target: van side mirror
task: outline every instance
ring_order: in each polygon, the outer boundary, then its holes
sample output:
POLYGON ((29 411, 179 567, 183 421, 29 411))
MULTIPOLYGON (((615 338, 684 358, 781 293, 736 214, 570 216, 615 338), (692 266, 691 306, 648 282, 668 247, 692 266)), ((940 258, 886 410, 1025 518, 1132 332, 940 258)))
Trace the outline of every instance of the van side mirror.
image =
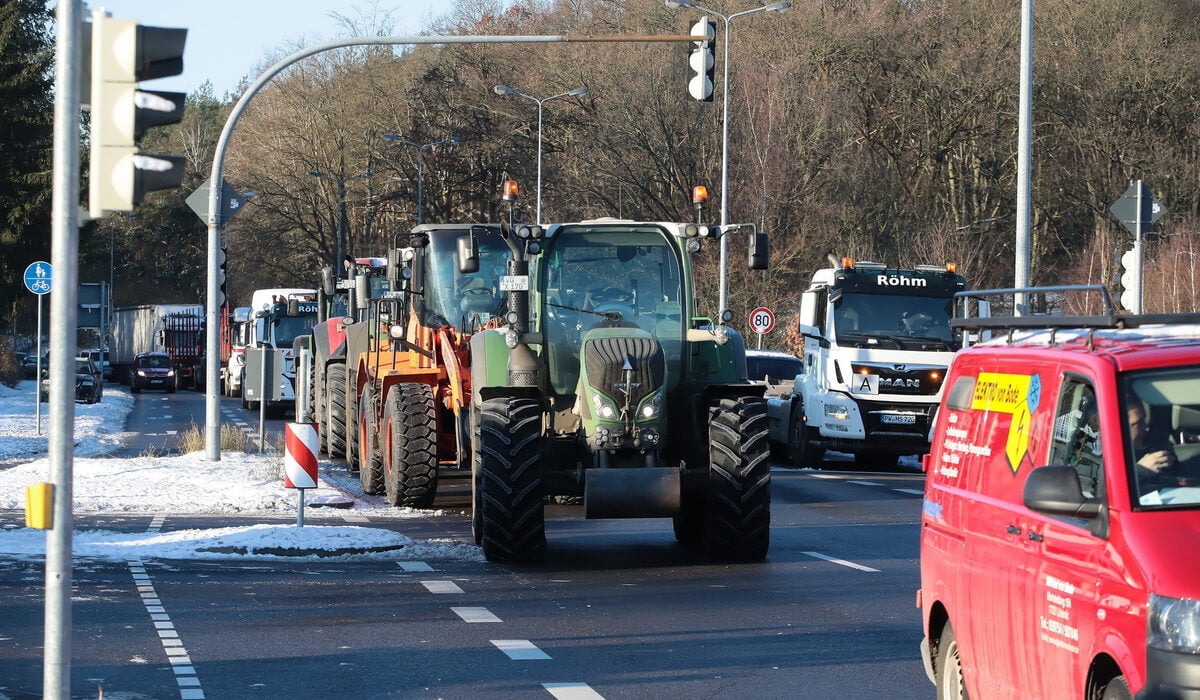
POLYGON ((1035 511, 1051 515, 1091 519, 1100 515, 1102 510, 1102 499, 1095 497, 1088 498, 1083 494, 1078 473, 1072 466, 1045 466, 1034 469, 1029 475, 1024 486, 1023 499, 1025 506, 1035 511))
POLYGON ((474 273, 479 271, 479 260, 478 245, 473 232, 467 236, 462 236, 457 239, 457 262, 459 272, 465 274, 474 273))
POLYGON ((749 269, 754 270, 766 270, 769 266, 769 235, 764 232, 756 232, 750 233, 749 240, 749 269))

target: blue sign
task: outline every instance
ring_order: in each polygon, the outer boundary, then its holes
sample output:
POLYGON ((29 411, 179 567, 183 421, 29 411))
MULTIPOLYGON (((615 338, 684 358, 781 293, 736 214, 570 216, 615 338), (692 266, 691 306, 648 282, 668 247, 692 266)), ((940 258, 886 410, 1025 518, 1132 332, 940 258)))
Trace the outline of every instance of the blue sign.
POLYGON ((37 261, 29 265, 26 269, 24 275, 24 279, 25 285, 30 292, 39 295, 43 295, 49 293, 52 287, 52 267, 49 263, 42 261, 37 261))

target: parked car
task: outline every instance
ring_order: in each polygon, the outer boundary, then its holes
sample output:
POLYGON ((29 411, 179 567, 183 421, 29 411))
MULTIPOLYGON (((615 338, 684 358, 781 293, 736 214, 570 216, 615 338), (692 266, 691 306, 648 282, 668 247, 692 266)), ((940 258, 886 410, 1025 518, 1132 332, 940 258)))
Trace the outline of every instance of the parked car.
POLYGON ((161 389, 169 393, 175 393, 177 386, 177 379, 171 364, 171 356, 164 352, 145 352, 135 356, 130 372, 130 382, 131 392, 135 394, 147 389, 161 389))
MULTIPOLYGON (((38 367, 38 358, 36 353, 30 353, 21 359, 21 368, 22 376, 27 379, 33 379, 37 377, 38 367)), ((48 355, 43 355, 41 365, 44 369, 47 365, 48 355)))
POLYGON ((111 364, 106 353, 101 349, 93 348, 79 352, 81 356, 85 355, 89 356, 101 371, 104 380, 110 380, 112 376, 112 371, 111 364))
MULTIPOLYGON (((103 383, 101 371, 88 356, 75 358, 75 400, 91 404, 100 402, 103 394, 103 383)), ((43 376, 40 383, 39 396, 40 401, 44 402, 48 401, 50 380, 48 373, 48 367, 43 367, 43 376)))
POLYGON ((768 350, 753 350, 747 349, 746 354, 748 380, 754 383, 763 384, 767 394, 783 396, 791 394, 795 377, 804 372, 803 360, 787 352, 768 350))
POLYGON ((950 367, 925 466, 926 477, 920 540, 921 581, 916 599, 924 624, 921 656, 938 698, 1200 698, 1200 432, 1200 314, 1110 315, 1091 317, 1024 317, 956 324, 968 330, 990 329, 1004 336, 960 352, 950 367), (1010 336, 1012 328, 1045 328, 1010 336))

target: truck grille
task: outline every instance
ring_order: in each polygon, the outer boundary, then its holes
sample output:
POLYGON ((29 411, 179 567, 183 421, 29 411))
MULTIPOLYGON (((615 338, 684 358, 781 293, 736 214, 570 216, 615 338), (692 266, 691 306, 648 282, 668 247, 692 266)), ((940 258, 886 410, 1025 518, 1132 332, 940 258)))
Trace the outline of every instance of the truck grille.
POLYGON ((634 405, 663 385, 665 374, 665 360, 662 348, 658 341, 652 338, 634 337, 604 337, 588 340, 584 345, 585 365, 589 381, 599 390, 614 398, 623 398, 628 390, 634 405), (624 369, 627 359, 633 370, 627 374, 624 369))
POLYGON ((946 368, 926 365, 896 365, 853 363, 851 367, 855 375, 872 374, 879 378, 879 394, 891 394, 921 396, 931 396, 937 394, 941 387, 946 373, 946 368))

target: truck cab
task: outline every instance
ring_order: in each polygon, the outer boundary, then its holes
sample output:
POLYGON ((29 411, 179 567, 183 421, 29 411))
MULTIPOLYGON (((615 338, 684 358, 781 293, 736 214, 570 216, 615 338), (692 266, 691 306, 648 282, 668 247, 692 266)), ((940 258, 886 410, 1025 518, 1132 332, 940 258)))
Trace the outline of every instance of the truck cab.
POLYGON ((280 352, 280 361, 274 364, 273 376, 265 377, 266 385, 262 384, 262 378, 253 376, 251 370, 252 362, 249 355, 241 373, 242 403, 244 408, 250 408, 264 398, 262 386, 267 386, 265 400, 276 407, 293 405, 295 398, 295 360, 294 343, 297 337, 309 333, 316 322, 318 313, 317 293, 315 289, 258 289, 253 293, 251 307, 253 316, 246 339, 246 353, 280 352))
POLYGON ((943 378, 955 351, 961 347, 961 339, 950 328, 957 293, 966 290, 966 282, 952 263, 945 266, 920 265, 912 269, 890 268, 880 263, 854 261, 845 257, 839 267, 818 270, 801 298, 799 328, 804 340, 803 371, 794 378, 792 394, 767 399, 770 441, 787 449, 794 467, 819 467, 827 449, 851 454, 860 462, 893 462, 901 455, 926 453, 931 420, 941 394, 943 378))

